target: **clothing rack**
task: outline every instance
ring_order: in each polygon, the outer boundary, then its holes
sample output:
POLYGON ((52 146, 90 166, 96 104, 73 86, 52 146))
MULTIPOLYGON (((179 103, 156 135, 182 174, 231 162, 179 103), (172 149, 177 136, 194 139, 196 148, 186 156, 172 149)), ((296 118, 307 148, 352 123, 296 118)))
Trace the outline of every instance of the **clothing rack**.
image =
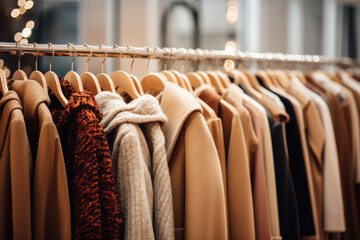
POLYGON ((300 55, 277 53, 254 53, 237 51, 231 52, 220 50, 184 49, 186 48, 168 48, 130 47, 120 47, 116 45, 110 46, 98 45, 100 46, 89 45, 57 44, 25 44, 6 42, 0 42, 0 54, 21 55, 44 56, 60 56, 93 57, 106 57, 138 58, 178 60, 207 61, 222 61, 229 60, 245 62, 283 62, 293 64, 306 64, 329 65, 333 65, 341 67, 358 67, 360 62, 346 57, 334 58, 330 58, 318 55, 300 55))

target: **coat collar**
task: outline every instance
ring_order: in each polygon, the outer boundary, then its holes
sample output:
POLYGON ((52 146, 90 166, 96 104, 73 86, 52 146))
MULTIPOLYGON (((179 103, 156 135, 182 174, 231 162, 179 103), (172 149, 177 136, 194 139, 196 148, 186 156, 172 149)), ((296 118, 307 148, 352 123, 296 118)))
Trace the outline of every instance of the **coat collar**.
MULTIPOLYGON (((16 109, 18 109, 22 111, 22 106, 19 98, 15 91, 7 91, 3 96, 0 101, 0 110, 2 113, 1 117, 0 132, 0 143, 5 143, 5 139, 7 134, 6 128, 7 130, 8 126, 10 119, 11 113, 16 109)), ((2 144, 1 149, 2 151, 3 146, 2 144)))
POLYGON ((41 103, 45 103, 48 107, 50 100, 46 93, 43 89, 40 84, 35 81, 30 81, 16 80, 12 85, 12 89, 18 94, 20 99, 23 104, 25 122, 27 123, 27 126, 32 126, 27 130, 30 130, 32 136, 37 136, 39 127, 38 114, 38 108, 41 103))
POLYGON ((196 111, 202 113, 202 109, 195 97, 185 90, 174 84, 169 82, 165 84, 165 87, 163 92, 159 98, 160 105, 164 113, 168 118, 168 122, 163 125, 162 128, 165 138, 165 144, 167 155, 168 163, 170 159, 175 145, 183 125, 190 114, 196 111))

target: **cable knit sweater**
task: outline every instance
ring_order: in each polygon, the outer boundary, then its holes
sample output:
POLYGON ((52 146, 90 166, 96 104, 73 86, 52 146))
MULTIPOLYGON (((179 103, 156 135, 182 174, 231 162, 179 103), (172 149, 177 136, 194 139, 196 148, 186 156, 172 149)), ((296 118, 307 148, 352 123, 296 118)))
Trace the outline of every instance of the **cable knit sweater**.
POLYGON ((51 96, 51 100, 50 109, 61 139, 67 171, 71 205, 71 211, 72 239, 120 239, 120 227, 121 219, 119 202, 116 189, 115 178, 108 145, 100 123, 102 116, 91 92, 85 91, 80 93, 76 93, 71 85, 66 81, 60 79, 62 90, 69 101, 64 109, 58 101, 55 96, 51 96))
POLYGON ((102 92, 95 97, 104 117, 101 123, 107 136, 111 150, 111 156, 116 173, 116 177, 120 200, 121 208, 124 218, 125 231, 124 229, 125 239, 174 239, 174 220, 170 176, 168 168, 165 147, 165 140, 160 124, 166 123, 167 119, 163 113, 157 100, 150 95, 145 95, 138 99, 136 99, 127 105, 118 94, 107 92, 102 92))

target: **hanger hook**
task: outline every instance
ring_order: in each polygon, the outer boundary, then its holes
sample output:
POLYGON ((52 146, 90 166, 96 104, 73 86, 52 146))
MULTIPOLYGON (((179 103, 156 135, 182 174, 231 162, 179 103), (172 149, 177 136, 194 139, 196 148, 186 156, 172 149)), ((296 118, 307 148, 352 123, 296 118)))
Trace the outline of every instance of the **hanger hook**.
POLYGON ((104 73, 104 64, 106 60, 108 55, 108 51, 104 44, 100 44, 99 47, 99 49, 104 48, 105 50, 105 55, 104 59, 102 63, 102 73, 104 73))
POLYGON ((171 56, 170 55, 169 49, 168 48, 164 48, 165 53, 168 54, 168 55, 167 59, 165 56, 166 60, 164 64, 164 70, 167 70, 167 65, 169 61, 171 56))
POLYGON ((132 62, 131 63, 130 74, 132 74, 133 66, 135 58, 135 51, 132 46, 127 46, 128 51, 129 50, 132 50, 133 54, 132 62))
POLYGON ((22 50, 21 43, 17 42, 16 43, 16 48, 19 44, 20 54, 19 52, 18 66, 18 70, 20 70, 20 62, 22 54, 22 50))
POLYGON ((191 66, 192 70, 192 72, 194 72, 196 63, 198 61, 197 52, 195 52, 194 55, 195 55, 193 59, 193 62, 191 66))
POLYGON ((186 49, 184 49, 185 52, 184 53, 186 57, 185 56, 185 60, 184 64, 181 65, 181 73, 184 73, 185 69, 185 65, 188 60, 189 60, 189 56, 188 52, 190 52, 186 49))
POLYGON ((119 71, 121 68, 121 55, 122 53, 120 47, 117 45, 113 45, 114 50, 116 48, 120 49, 119 50, 119 71))
POLYGON ((54 47, 52 43, 48 43, 48 47, 50 48, 51 46, 52 50, 52 58, 51 58, 49 71, 53 70, 52 69, 52 64, 54 57, 54 47))
POLYGON ((35 63, 35 70, 38 71, 38 61, 39 49, 37 43, 34 42, 33 45, 34 45, 34 49, 38 50, 37 51, 35 63))
POLYGON ((158 65, 157 63, 158 72, 160 72, 160 66, 162 59, 161 52, 162 50, 158 47, 155 48, 155 52, 158 51, 159 51, 159 56, 160 54, 159 58, 158 65))
POLYGON ((86 72, 88 72, 88 64, 90 60, 91 59, 93 54, 92 51, 91 47, 87 44, 83 44, 83 46, 90 50, 90 57, 87 59, 86 64, 86 72))
MULTIPOLYGON (((71 67, 71 71, 73 71, 73 65, 76 58, 76 54, 77 52, 74 44, 70 43, 67 43, 67 47, 71 47, 70 46, 74 49, 74 56, 72 60, 71 67)), ((71 51, 70 52, 71 54, 71 51)))
POLYGON ((177 50, 176 48, 171 48, 170 50, 170 54, 174 54, 174 56, 172 62, 170 66, 170 69, 174 69, 174 67, 175 63, 178 59, 177 55, 176 55, 178 51, 177 50))
POLYGON ((147 74, 149 74, 149 66, 151 58, 151 49, 148 47, 146 48, 148 53, 147 69, 147 74))

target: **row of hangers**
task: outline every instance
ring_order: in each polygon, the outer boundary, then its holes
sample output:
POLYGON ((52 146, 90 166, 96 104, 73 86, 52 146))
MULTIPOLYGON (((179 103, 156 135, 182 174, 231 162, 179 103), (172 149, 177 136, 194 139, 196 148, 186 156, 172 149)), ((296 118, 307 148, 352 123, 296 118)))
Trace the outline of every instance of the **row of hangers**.
MULTIPOLYGON (((113 45, 113 48, 119 50, 119 70, 113 72, 110 76, 104 72, 104 64, 107 58, 107 50, 102 63, 102 73, 95 75, 88 71, 88 64, 92 56, 92 49, 86 44, 82 45, 90 50, 90 56, 86 62, 86 71, 80 75, 73 70, 73 64, 76 58, 76 49, 74 45, 70 43, 66 45, 74 50, 74 55, 71 65, 71 70, 65 75, 64 80, 68 81, 74 88, 77 93, 83 91, 85 87, 91 91, 95 95, 103 91, 108 91, 118 93, 123 96, 126 95, 132 99, 138 98, 143 94, 148 92, 152 94, 163 91, 166 82, 172 82, 192 93, 194 89, 206 84, 213 86, 220 94, 224 93, 226 89, 231 83, 228 75, 232 76, 236 84, 240 83, 252 94, 257 98, 261 98, 261 87, 255 76, 261 77, 266 85, 272 85, 276 87, 285 88, 290 81, 291 75, 295 74, 302 82, 306 81, 304 75, 299 71, 272 70, 268 69, 264 70, 257 70, 255 74, 243 68, 241 70, 236 68, 228 72, 221 70, 216 70, 222 65, 220 59, 215 62, 215 70, 212 69, 215 60, 210 59, 206 70, 201 70, 203 66, 204 60, 199 61, 199 70, 195 72, 194 69, 198 59, 193 60, 192 71, 185 74, 183 73, 184 67, 181 72, 173 69, 175 58, 169 70, 167 70, 167 65, 170 59, 170 56, 164 64, 164 70, 160 72, 149 73, 149 65, 151 58, 150 49, 147 48, 149 55, 147 65, 147 74, 140 81, 136 76, 132 74, 132 70, 135 58, 135 51, 131 63, 130 74, 120 69, 121 61, 121 51, 118 45, 113 45)), ((52 56, 49 71, 44 74, 37 69, 39 50, 35 42, 34 47, 37 51, 35 63, 35 70, 28 77, 20 67, 20 61, 22 53, 20 45, 20 51, 18 63, 18 69, 13 74, 12 79, 17 80, 35 80, 43 87, 46 93, 49 87, 64 107, 68 101, 62 91, 59 79, 55 72, 51 69, 55 53, 53 45, 48 42, 48 47, 52 49, 52 56)), ((5 73, 0 68, 0 89, 3 95, 8 90, 5 73)), ((161 58, 158 64, 158 70, 161 62, 161 58)), ((105 47, 101 44, 99 48, 105 47)))

